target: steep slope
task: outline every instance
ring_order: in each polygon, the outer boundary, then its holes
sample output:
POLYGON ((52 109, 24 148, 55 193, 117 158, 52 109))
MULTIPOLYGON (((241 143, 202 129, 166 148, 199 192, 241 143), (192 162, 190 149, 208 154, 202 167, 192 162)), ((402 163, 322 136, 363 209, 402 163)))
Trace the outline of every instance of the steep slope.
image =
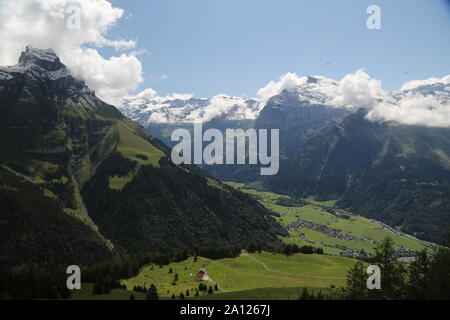
POLYGON ((335 108, 327 105, 327 98, 317 89, 326 86, 334 87, 338 85, 331 80, 326 78, 309 76, 303 85, 290 89, 286 89, 279 94, 272 97, 268 100, 255 122, 255 127, 259 129, 280 129, 280 153, 287 156, 292 156, 303 142, 305 133, 319 129, 330 123, 340 119, 349 113, 344 109, 335 108))
POLYGON ((389 138, 375 163, 370 169, 356 177, 338 203, 338 205, 381 220, 391 225, 400 227, 404 231, 420 237, 438 242, 442 240, 442 236, 450 226, 450 129, 444 128, 431 128, 411 126, 400 126, 392 124, 388 127, 389 133, 389 138))
POLYGON ((265 183, 270 187, 286 193, 304 196, 315 196, 319 199, 335 199, 342 195, 347 187, 350 180, 355 173, 369 169, 381 151, 387 137, 385 125, 374 123, 364 120, 364 111, 353 114, 336 123, 332 123, 318 130, 307 133, 302 137, 303 143, 297 146, 295 153, 284 162, 278 175, 266 179, 265 183))
MULTIPOLYGON (((167 148, 142 127, 123 116, 116 108, 99 100, 83 81, 74 77, 52 50, 43 50, 27 47, 16 66, 0 68, 0 163, 10 172, 15 174, 7 179, 24 179, 36 189, 36 198, 47 203, 50 198, 72 223, 82 222, 91 237, 100 239, 103 247, 112 255, 196 245, 243 245, 254 242, 277 243, 276 235, 283 232, 274 222, 266 210, 254 201, 208 177, 195 167, 176 167, 170 161, 167 148)), ((4 246, 0 256, 10 257, 13 253, 4 246)), ((36 243, 36 247, 44 252, 50 244, 36 243)), ((5 236, 15 237, 16 229, 7 229, 5 236)), ((10 223, 13 216, 5 216, 3 208, 1 218, 10 223)), ((21 239, 20 245, 26 247, 25 239, 21 239)), ((46 256, 38 262, 46 263, 46 256)), ((40 236, 44 236, 47 230, 43 230, 40 236)), ((20 211, 25 217, 27 211, 20 211)), ((64 236, 76 236, 71 233, 64 236)))
POLYGON ((10 266, 37 265, 46 269, 54 269, 60 266, 66 266, 76 263, 80 265, 88 265, 98 261, 112 259, 114 255, 105 243, 103 239, 88 226, 82 222, 64 213, 61 203, 50 197, 46 196, 45 192, 37 185, 0 166, 0 200, 1 206, 0 213, 0 266, 10 266))

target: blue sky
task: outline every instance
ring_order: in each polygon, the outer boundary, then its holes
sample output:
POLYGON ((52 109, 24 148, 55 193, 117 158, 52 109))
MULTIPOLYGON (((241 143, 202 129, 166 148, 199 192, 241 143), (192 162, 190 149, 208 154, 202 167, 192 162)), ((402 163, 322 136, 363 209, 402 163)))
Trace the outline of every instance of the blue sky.
MULTIPOLYGON (((139 57, 143 64, 145 80, 138 89, 154 88, 162 95, 173 93, 193 93, 197 96, 209 97, 221 93, 244 96, 255 96, 258 89, 287 72, 295 72, 301 75, 318 74, 337 79, 362 67, 369 75, 382 81, 384 90, 398 89, 405 81, 435 77, 441 77, 450 73, 450 5, 448 0, 369 0, 317 0, 313 1, 283 0, 155 0, 146 1, 111 0, 112 4, 125 10, 125 15, 109 33, 110 38, 136 39, 138 43, 136 50, 147 51, 139 57), (366 7, 375 3, 381 7, 382 30, 369 30, 366 26, 366 7), (168 79, 163 79, 162 75, 169 75, 168 79)), ((104 49, 103 55, 118 54, 104 49)))

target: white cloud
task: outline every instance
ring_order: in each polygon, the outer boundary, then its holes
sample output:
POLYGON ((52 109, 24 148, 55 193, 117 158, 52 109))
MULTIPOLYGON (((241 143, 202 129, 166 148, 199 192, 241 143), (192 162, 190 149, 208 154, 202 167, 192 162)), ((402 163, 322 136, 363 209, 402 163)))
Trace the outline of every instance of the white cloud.
POLYGON ((394 121, 406 125, 414 125, 430 127, 450 127, 450 102, 443 100, 438 96, 432 95, 424 95, 418 92, 413 93, 409 92, 402 95, 399 100, 394 103, 384 101, 374 106, 369 112, 366 119, 379 122, 394 121))
MULTIPOLYGON (((131 96, 126 99, 122 109, 133 118, 153 122, 204 122, 225 114, 228 119, 256 119, 262 109, 270 98, 281 93, 286 89, 296 93, 300 100, 310 101, 311 105, 320 104, 338 108, 344 108, 354 111, 360 108, 364 108, 368 110, 367 120, 380 122, 393 121, 406 125, 416 125, 436 127, 450 127, 450 76, 441 78, 414 82, 421 85, 437 83, 449 84, 445 87, 429 90, 409 92, 404 91, 387 92, 382 89, 381 81, 372 78, 361 69, 343 77, 339 82, 322 76, 301 77, 294 73, 289 73, 282 76, 278 82, 272 81, 258 91, 259 98, 250 99, 222 94, 209 99, 196 99, 187 101, 195 97, 191 94, 174 94, 160 97, 154 89, 147 89, 135 96, 131 96), (178 99, 182 102, 173 102, 178 99)), ((406 89, 416 87, 406 83, 402 88, 406 89)))
POLYGON ((152 99, 158 96, 158 95, 157 91, 151 88, 147 88, 149 89, 146 89, 136 95, 135 98, 140 99, 152 99))
POLYGON ((450 84, 450 75, 448 75, 441 78, 431 78, 424 80, 416 80, 410 81, 402 85, 401 90, 408 90, 416 88, 422 86, 435 84, 437 83, 450 84))
POLYGON ((300 100, 308 101, 312 104, 324 104, 335 97, 338 84, 338 82, 332 79, 321 76, 313 75, 315 76, 299 76, 295 73, 288 73, 281 76, 278 82, 272 81, 258 91, 259 100, 264 107, 269 99, 274 96, 281 94, 285 90, 292 91, 294 90, 297 94, 300 100))
POLYGON ((135 53, 122 53, 117 56, 106 58, 101 56, 96 48, 105 47, 112 47, 116 50, 121 50, 133 48, 137 42, 130 40, 112 40, 106 38, 106 34, 124 14, 123 10, 112 6, 110 2, 102 0, 2 0, 0 4, 0 42, 5 49, 0 50, 0 65, 12 65, 16 63, 20 54, 28 44, 34 47, 43 49, 52 48, 60 57, 63 62, 77 75, 83 78, 90 87, 95 90, 99 97, 110 103, 117 103, 122 97, 135 88, 143 81, 142 74, 142 65, 135 53), (81 24, 79 29, 69 29, 66 22, 74 12, 68 12, 68 7, 74 5, 80 8, 80 20, 81 24))
POLYGON ((130 96, 126 98, 126 100, 135 99, 145 99, 152 100, 156 102, 161 103, 166 101, 179 100, 187 100, 191 99, 195 95, 191 94, 182 94, 176 93, 164 96, 159 96, 158 92, 151 88, 147 88, 149 89, 146 89, 134 96, 130 96))
POLYGON ((339 83, 335 97, 328 102, 333 106, 351 109, 368 108, 373 107, 379 99, 380 99, 385 95, 381 87, 381 81, 373 79, 363 70, 359 69, 354 73, 346 75, 339 83))
POLYGON ((256 119, 259 113, 261 105, 254 99, 250 99, 220 94, 215 96, 210 99, 204 98, 194 98, 194 94, 172 94, 164 96, 160 96, 154 89, 149 88, 134 96, 129 96, 123 99, 120 109, 130 118, 145 124, 154 123, 185 123, 206 122, 218 116, 225 115, 228 120, 256 119))
POLYGON ((218 95, 210 99, 209 104, 204 107, 196 109, 187 116, 186 121, 191 122, 205 122, 228 112, 232 109, 235 108, 237 112, 234 113, 239 114, 243 113, 248 116, 250 116, 250 111, 247 107, 246 100, 245 98, 237 97, 233 97, 223 94, 218 95))
POLYGON ((399 92, 386 92, 381 89, 381 81, 372 78, 362 70, 357 70, 355 73, 347 75, 340 81, 336 96, 330 101, 333 106, 349 108, 353 110, 360 108, 366 108, 368 111, 366 118, 371 121, 381 122, 392 121, 405 125, 414 125, 432 127, 450 127, 450 94, 436 91, 414 92, 407 92, 406 90, 436 83, 450 84, 450 75, 441 79, 433 78, 425 80, 412 81, 404 84, 399 92))
POLYGON ((288 73, 280 77, 278 82, 272 81, 258 92, 264 105, 272 96, 280 94, 285 89, 291 90, 295 89, 300 99, 309 101, 313 104, 320 103, 338 108, 346 108, 354 111, 360 108, 364 108, 368 110, 367 120, 380 122, 393 121, 406 125, 415 125, 433 127, 450 127, 450 86, 437 90, 426 90, 422 92, 406 92, 408 90, 422 86, 439 83, 450 85, 450 75, 440 78, 432 78, 424 80, 417 80, 406 83, 402 86, 401 91, 393 92, 387 92, 383 90, 381 81, 371 78, 362 68, 345 76, 338 82, 324 77, 314 76, 314 81, 308 81, 308 77, 301 77, 294 73, 288 73))
POLYGON ((295 73, 286 73, 280 77, 279 82, 271 81, 264 87, 260 89, 257 93, 264 103, 272 97, 281 93, 285 90, 293 89, 302 85, 307 82, 307 77, 300 77, 295 73))

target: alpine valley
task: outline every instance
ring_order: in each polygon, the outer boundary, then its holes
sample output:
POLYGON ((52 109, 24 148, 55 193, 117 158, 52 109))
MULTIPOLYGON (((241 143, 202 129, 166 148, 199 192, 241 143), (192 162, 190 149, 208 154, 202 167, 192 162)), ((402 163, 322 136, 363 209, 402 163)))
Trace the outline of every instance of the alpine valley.
MULTIPOLYGON (((192 128, 192 123, 202 121, 204 128, 280 129, 280 170, 277 175, 261 177, 256 167, 247 165, 225 165, 203 166, 205 170, 221 180, 241 182, 262 191, 270 191, 300 198, 313 198, 317 200, 336 200, 336 207, 363 216, 379 220, 402 231, 430 241, 439 242, 450 225, 450 128, 446 126, 410 125, 395 121, 372 121, 368 115, 371 110, 362 105, 345 105, 337 106, 335 102, 340 82, 320 76, 309 76, 289 85, 282 87, 270 97, 250 99, 222 95, 209 99, 196 99, 190 96, 175 95, 163 97, 148 93, 124 99, 120 109, 130 118, 139 122, 163 141, 170 145, 170 134, 176 128, 192 128)), ((444 105, 450 102, 450 81, 444 79, 431 83, 419 83, 412 87, 389 93, 377 99, 394 105, 410 97, 434 98, 444 105)), ((428 105, 432 110, 436 105, 428 105)))
MULTIPOLYGON (((298 77, 288 73, 279 85, 273 82, 259 92, 259 98, 242 98, 222 94, 209 99, 176 94, 160 98, 152 88, 126 98, 116 107, 99 99, 86 83, 68 69, 52 49, 43 50, 28 46, 14 66, 0 67, 0 299, 112 299, 116 300, 197 299, 429 299, 448 299, 450 285, 448 264, 450 239, 442 238, 450 226, 450 129, 445 123, 437 122, 427 125, 383 118, 370 107, 366 96, 359 94, 356 103, 342 96, 342 82, 319 76, 298 77), (171 159, 171 133, 178 128, 191 129, 200 121, 205 129, 280 129, 280 171, 274 176, 260 176, 260 165, 175 165, 171 159), (380 264, 392 277, 383 278, 383 290, 369 292, 366 287, 366 264, 380 264), (82 287, 68 291, 67 266, 80 266, 82 287)), ((400 106, 414 96, 429 101, 426 111, 444 111, 450 100, 450 81, 448 77, 368 98, 380 105, 400 106)))

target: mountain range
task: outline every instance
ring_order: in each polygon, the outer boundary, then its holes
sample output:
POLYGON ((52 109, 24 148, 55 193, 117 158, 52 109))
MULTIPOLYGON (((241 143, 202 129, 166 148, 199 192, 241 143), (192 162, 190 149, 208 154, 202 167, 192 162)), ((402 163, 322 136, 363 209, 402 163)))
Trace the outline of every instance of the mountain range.
POLYGON ((276 176, 260 177, 256 167, 247 165, 225 165, 203 166, 205 170, 222 180, 244 182, 263 189, 300 197, 313 197, 319 200, 337 200, 338 207, 382 221, 425 240, 438 241, 450 225, 450 129, 447 123, 450 98, 450 82, 447 78, 409 83, 400 90, 387 92, 373 90, 364 95, 345 83, 319 76, 308 76, 288 86, 282 87, 271 96, 257 99, 232 98, 236 105, 230 102, 221 108, 207 99, 202 99, 200 104, 190 96, 188 100, 154 97, 160 103, 155 107, 156 102, 151 97, 146 99, 128 98, 120 108, 124 113, 140 123, 170 146, 170 133, 176 128, 191 128, 193 122, 202 121, 205 127, 222 129, 231 128, 280 129, 280 171, 276 176))

